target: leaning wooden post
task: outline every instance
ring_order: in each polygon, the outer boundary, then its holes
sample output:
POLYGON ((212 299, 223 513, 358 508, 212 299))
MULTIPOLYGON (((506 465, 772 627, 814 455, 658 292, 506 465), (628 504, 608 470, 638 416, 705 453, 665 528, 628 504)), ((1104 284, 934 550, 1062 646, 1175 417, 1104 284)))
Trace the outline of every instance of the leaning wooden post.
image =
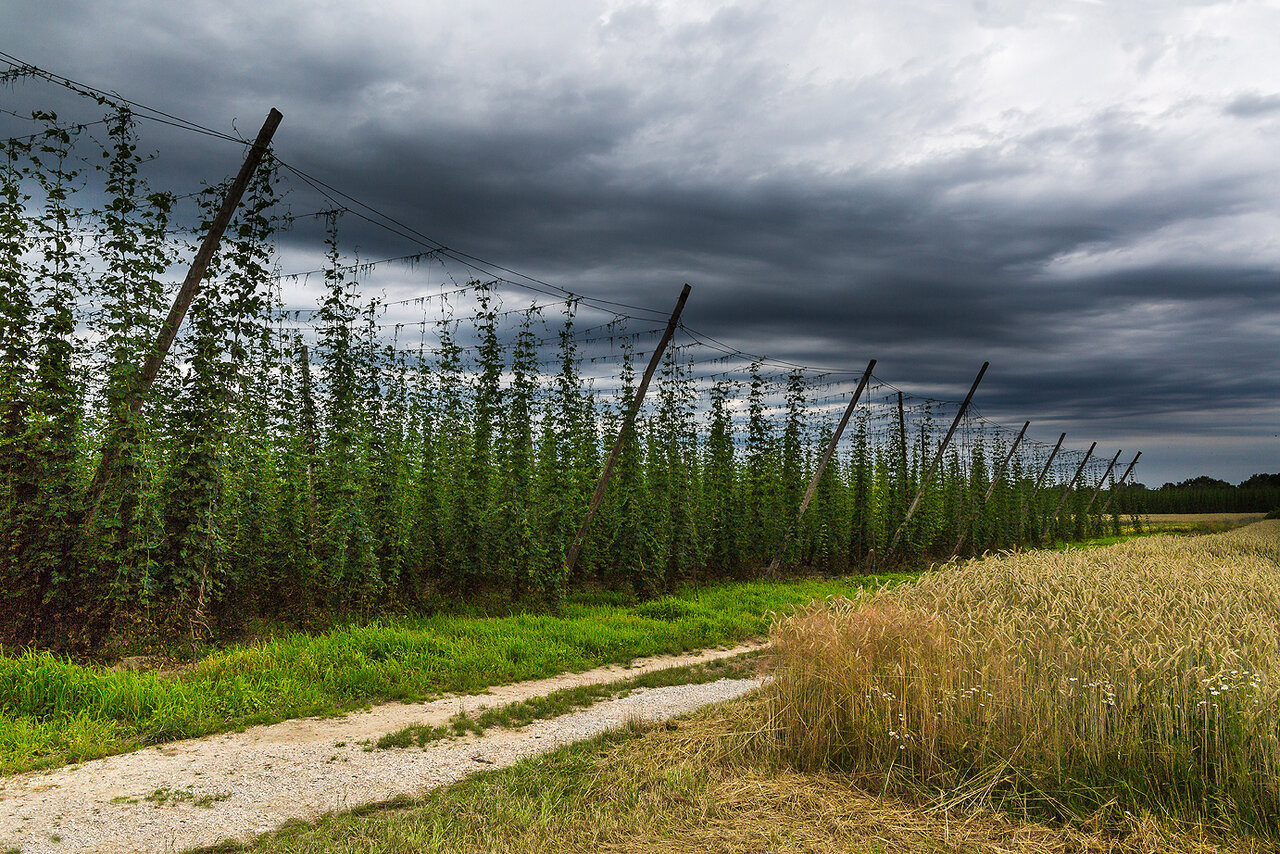
POLYGON ((910 505, 904 518, 891 541, 885 553, 892 554, 919 504, 928 485, 967 409, 977 388, 989 366, 989 362, 984 362, 961 406, 936 455, 927 469, 923 473, 914 498, 910 505))
POLYGON ((1042 536, 1042 540, 1050 532, 1055 530, 1062 511, 1076 483, 1080 477, 1097 444, 1095 440, 1091 445, 1088 451, 1078 467, 1076 473, 1064 489, 1059 504, 1051 522, 1042 536))
POLYGON ((1105 516, 1115 495, 1115 490, 1122 486, 1132 471, 1141 454, 1140 450, 1130 463, 1122 476, 1110 490, 1106 501, 1101 511, 1101 515, 1105 516))
POLYGON ((993 474, 992 480, 981 501, 971 510, 966 526, 962 529, 950 557, 954 557, 958 554, 967 534, 967 530, 976 518, 985 508, 994 491, 996 485, 1002 477, 1007 467, 1029 427, 1030 422, 1026 421, 1017 437, 998 468, 993 474))
POLYGON ((1086 516, 1100 493, 1102 486, 1110 475, 1122 451, 1118 450, 1102 476, 1097 483, 1084 512, 1086 516))
POLYGON ((652 377, 673 334, 691 289, 687 282, 683 287, 674 311, 645 371, 634 397, 623 419, 614 445, 606 461, 586 514, 570 547, 566 560, 566 575, 572 572, 592 521, 603 499, 611 474, 640 408, 652 377))
POLYGON ((178 332, 185 315, 196 295, 207 268, 254 172, 262 159, 283 116, 277 109, 272 108, 261 129, 197 253, 160 332, 156 343, 143 366, 139 382, 132 405, 134 411, 140 409, 178 332))
POLYGON ((897 501, 909 495, 910 481, 907 442, 903 397, 903 393, 899 390, 897 394, 898 450, 899 472, 896 484, 892 493, 894 513, 898 512, 897 501))
POLYGON ((902 482, 904 490, 909 480, 907 442, 903 401, 903 392, 897 391, 897 410, 899 437, 899 459, 902 482))
POLYGON ((872 359, 868 364, 848 405, 831 438, 825 451, 818 464, 792 524, 788 529, 783 543, 767 570, 768 577, 774 577, 798 526, 816 491, 820 479, 827 465, 834 453, 841 437, 869 380, 877 360, 872 359))
POLYGON ((1036 500, 1053 462, 1061 448, 1066 435, 1064 431, 1059 437, 1055 445, 1035 483, 1027 501, 1026 509, 1031 518, 1037 520, 1037 537, 1038 535, 1038 524, 1040 515, 1036 506, 1036 500))
POLYGON ((1060 436, 1044 466, 1034 486, 1028 502, 1033 504, 1054 460, 1062 445, 1066 435, 1064 431, 1060 436))
MULTIPOLYGON (((130 403, 130 411, 136 413, 141 409, 178 332, 223 235, 253 175, 266 152, 283 115, 273 106, 248 153, 196 255, 155 342, 142 366, 130 403)), ((109 439, 104 446, 99 466, 90 490, 89 522, 96 516, 110 467, 117 453, 109 439)))

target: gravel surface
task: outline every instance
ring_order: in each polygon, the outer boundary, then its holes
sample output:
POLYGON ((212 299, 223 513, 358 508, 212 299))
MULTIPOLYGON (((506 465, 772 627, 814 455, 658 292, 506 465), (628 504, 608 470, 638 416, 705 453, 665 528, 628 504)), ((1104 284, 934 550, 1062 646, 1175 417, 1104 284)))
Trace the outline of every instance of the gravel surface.
POLYGON ((635 691, 629 696, 514 730, 491 729, 483 736, 437 742, 426 748, 366 751, 363 743, 415 723, 440 725, 457 712, 502 705, 568 687, 617 681, 655 670, 733 656, 759 647, 749 646, 640 660, 627 667, 616 666, 493 688, 488 694, 451 697, 420 704, 389 704, 342 718, 302 719, 199 739, 187 740, 53 770, 0 779, 0 852, 16 847, 24 854, 51 852, 172 852, 229 839, 248 840, 293 818, 305 819, 403 795, 416 795, 485 769, 501 767, 625 725, 629 719, 662 720, 744 694, 760 686, 760 679, 740 679, 635 691))

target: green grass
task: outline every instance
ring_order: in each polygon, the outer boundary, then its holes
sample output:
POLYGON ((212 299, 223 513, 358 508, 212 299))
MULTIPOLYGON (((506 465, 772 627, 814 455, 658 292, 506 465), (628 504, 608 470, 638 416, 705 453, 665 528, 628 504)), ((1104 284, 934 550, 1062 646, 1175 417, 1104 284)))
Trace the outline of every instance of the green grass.
POLYGON ((414 744, 424 748, 434 741, 473 733, 481 736, 489 727, 518 728, 534 721, 559 717, 602 701, 623 697, 638 689, 703 684, 727 678, 746 678, 756 674, 761 656, 760 651, 725 659, 720 659, 700 664, 664 669, 616 682, 577 686, 482 711, 474 715, 459 711, 446 725, 436 726, 416 724, 382 737, 374 744, 377 749, 406 748, 414 744))
POLYGON ((543 677, 646 656, 724 645, 765 634, 773 613, 865 585, 873 587, 913 577, 898 575, 845 580, 810 580, 719 585, 630 606, 577 602, 566 605, 560 617, 527 613, 490 619, 452 615, 379 621, 343 627, 318 635, 296 634, 214 652, 183 673, 171 676, 77 664, 45 652, 0 650, 0 774, 56 766, 168 741, 303 716, 337 714, 387 700, 417 701, 444 693, 477 691, 493 685, 543 677))
MULTIPOLYGON (((192 791, 193 786, 188 786, 186 790, 174 790, 167 787, 156 789, 142 799, 157 806, 163 806, 170 803, 174 804, 189 803, 197 807, 208 808, 219 802, 227 800, 232 796, 227 792, 211 794, 198 794, 192 791)), ((113 799, 113 802, 135 803, 137 799, 125 798, 121 800, 113 799)))

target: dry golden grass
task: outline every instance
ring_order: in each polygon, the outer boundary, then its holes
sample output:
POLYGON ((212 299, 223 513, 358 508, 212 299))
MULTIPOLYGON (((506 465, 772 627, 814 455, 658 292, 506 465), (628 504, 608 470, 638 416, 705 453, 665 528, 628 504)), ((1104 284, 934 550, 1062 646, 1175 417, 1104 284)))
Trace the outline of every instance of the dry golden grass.
POLYGON ((869 793, 841 773, 782 770, 764 760, 757 746, 768 716, 767 704, 757 699, 705 713, 675 732, 648 732, 640 742, 621 746, 603 758, 599 780, 610 788, 654 793, 651 808, 643 812, 650 820, 634 824, 623 838, 601 843, 599 851, 656 854, 683 852, 769 852, 832 852, 962 852, 1052 854, 1059 852, 1182 852, 1261 851, 1263 845, 1250 841, 1212 842, 1200 831, 1177 831, 1145 812, 1113 823, 1071 827, 1021 821, 988 809, 942 810, 915 800, 869 793), (672 779, 697 780, 686 799, 672 799, 672 779))
POLYGON ((1158 536, 1093 550, 1015 553, 946 566, 919 581, 859 602, 833 600, 780 623, 774 632, 778 676, 769 693, 779 758, 801 770, 840 769, 866 788, 928 790, 950 807, 977 803, 1063 818, 1151 809, 1167 815, 1275 836, 1280 818, 1280 533, 1279 520, 1199 538, 1158 536))

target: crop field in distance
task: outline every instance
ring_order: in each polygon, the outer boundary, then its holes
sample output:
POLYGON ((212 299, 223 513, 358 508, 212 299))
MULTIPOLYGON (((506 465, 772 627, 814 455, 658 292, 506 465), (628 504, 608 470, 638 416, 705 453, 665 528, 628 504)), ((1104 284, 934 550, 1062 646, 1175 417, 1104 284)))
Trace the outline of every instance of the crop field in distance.
POLYGON ((1241 525, 1260 520, 1265 517, 1265 513, 1158 513, 1142 514, 1140 517, 1145 524, 1158 526, 1175 525, 1241 525))

